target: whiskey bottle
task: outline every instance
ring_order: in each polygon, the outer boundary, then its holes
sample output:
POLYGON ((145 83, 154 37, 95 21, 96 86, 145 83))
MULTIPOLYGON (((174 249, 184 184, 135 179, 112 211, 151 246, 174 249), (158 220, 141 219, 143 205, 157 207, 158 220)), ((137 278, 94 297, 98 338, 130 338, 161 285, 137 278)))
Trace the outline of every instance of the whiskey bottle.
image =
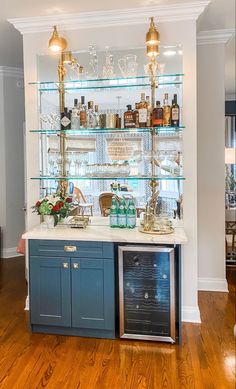
POLYGON ((177 102, 177 94, 174 94, 174 97, 171 109, 171 126, 178 127, 179 127, 179 123, 180 121, 179 119, 180 115, 180 111, 179 106, 177 102))
POLYGON ((150 127, 151 125, 151 121, 152 121, 151 119, 152 115, 151 108, 150 97, 148 96, 146 96, 147 113, 147 127, 150 127))
POLYGON ((132 107, 131 105, 127 105, 127 110, 124 114, 124 128, 135 128, 136 126, 135 118, 135 114, 133 110, 132 112, 132 107))
POLYGON ((86 128, 87 126, 87 109, 85 103, 85 97, 83 96, 81 96, 81 100, 80 115, 80 127, 82 128, 86 128))
POLYGON ((145 93, 141 93, 141 100, 139 104, 139 127, 141 128, 143 127, 147 127, 147 117, 148 115, 147 104, 145 100, 145 93))
POLYGON ((152 119, 152 126, 155 127, 162 127, 163 125, 163 109, 160 104, 160 101, 156 101, 156 106, 153 110, 152 119))
POLYGON ((80 128, 80 114, 78 104, 78 99, 74 99, 74 107, 72 108, 71 121, 71 129, 72 129, 76 130, 80 128))
POLYGON ((68 108, 66 107, 65 106, 63 114, 62 112, 61 115, 61 125, 63 130, 67 130, 71 129, 71 115, 69 111, 68 113, 68 108))
POLYGON ((170 126, 171 124, 171 108, 168 102, 168 94, 167 92, 164 96, 163 109, 163 126, 170 126))

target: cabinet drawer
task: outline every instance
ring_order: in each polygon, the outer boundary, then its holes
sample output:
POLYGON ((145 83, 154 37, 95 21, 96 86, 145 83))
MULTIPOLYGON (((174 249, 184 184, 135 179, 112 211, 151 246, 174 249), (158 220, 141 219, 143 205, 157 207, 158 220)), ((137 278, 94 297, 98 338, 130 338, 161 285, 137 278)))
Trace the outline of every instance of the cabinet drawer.
POLYGON ((101 258, 113 258, 113 243, 97 242, 80 241, 56 240, 30 240, 29 245, 30 255, 36 256, 55 257, 65 256, 73 258, 74 257, 81 258, 79 257, 90 258, 94 258, 92 257, 101 258))

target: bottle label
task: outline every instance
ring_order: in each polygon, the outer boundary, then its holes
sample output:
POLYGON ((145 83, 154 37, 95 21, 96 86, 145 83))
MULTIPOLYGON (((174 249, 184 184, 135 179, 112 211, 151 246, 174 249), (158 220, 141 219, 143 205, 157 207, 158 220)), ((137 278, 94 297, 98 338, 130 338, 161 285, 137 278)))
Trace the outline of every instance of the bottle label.
POLYGON ((87 116, 86 111, 81 111, 80 114, 80 121, 81 125, 85 125, 87 121, 87 116))
POLYGON ((118 224, 118 220, 117 215, 110 215, 110 226, 117 226, 118 224))
POLYGON ((122 226, 126 226, 126 215, 118 215, 118 224, 122 226))
POLYGON ((70 119, 65 116, 61 119, 61 123, 63 127, 67 127, 71 122, 70 119))
POLYGON ((177 108, 172 108, 172 120, 179 120, 179 109, 177 108))
POLYGON ((139 123, 146 123, 147 121, 147 110, 146 108, 142 108, 140 109, 139 110, 139 123))
POLYGON ((132 113, 127 113, 127 111, 124 115, 124 125, 126 128, 129 127, 135 127, 134 116, 135 115, 131 112, 132 113))
POLYGON ((127 215, 127 227, 130 228, 134 228, 136 225, 136 215, 127 215))
POLYGON ((163 109, 163 125, 165 126, 169 126, 170 124, 171 114, 171 110, 169 106, 165 106, 163 109))

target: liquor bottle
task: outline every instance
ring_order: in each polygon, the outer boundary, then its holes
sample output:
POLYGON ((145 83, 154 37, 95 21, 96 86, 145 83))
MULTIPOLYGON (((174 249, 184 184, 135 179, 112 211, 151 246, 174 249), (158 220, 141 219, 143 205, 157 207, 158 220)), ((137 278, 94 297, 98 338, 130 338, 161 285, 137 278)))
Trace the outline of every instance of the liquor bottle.
POLYGON ((150 98, 149 96, 146 96, 147 113, 147 127, 151 127, 152 117, 151 107, 150 98))
POLYGON ((145 93, 141 93, 141 100, 139 104, 139 126, 140 128, 147 127, 147 114, 148 116, 147 104, 145 100, 145 93))
POLYGON ((130 199, 128 204, 127 213, 127 227, 130 228, 135 228, 136 224, 136 211, 134 201, 134 199, 130 199))
POLYGON ((87 126, 87 108, 85 104, 85 97, 83 96, 81 96, 81 100, 80 113, 80 127, 82 128, 86 128, 87 126))
POLYGON ((171 124, 171 108, 168 102, 168 94, 167 92, 164 96, 163 109, 163 126, 170 126, 171 124))
POLYGON ((152 126, 155 127, 162 127, 163 125, 163 109, 160 104, 160 101, 156 101, 156 106, 153 110, 152 119, 152 126))
POLYGON ((62 128, 63 130, 67 130, 71 129, 71 115, 69 111, 68 113, 68 108, 66 107, 65 106, 63 114, 62 112, 61 115, 61 122, 62 128))
POLYGON ((94 105, 93 101, 89 101, 88 103, 87 118, 87 127, 90 128, 94 128, 96 127, 95 118, 94 105))
POLYGON ((117 201, 115 196, 113 196, 112 199, 112 204, 110 210, 110 227, 113 228, 118 227, 118 210, 117 201))
POLYGON ((125 202, 124 198, 122 198, 119 203, 118 210, 118 226, 121 228, 125 228, 127 223, 126 218, 125 202))
POLYGON ((76 130, 80 128, 80 114, 78 104, 78 99, 74 99, 74 107, 72 108, 71 123, 71 129, 72 129, 76 130))
POLYGON ((177 102, 177 94, 174 94, 174 97, 171 109, 171 126, 177 127, 179 126, 179 122, 180 112, 179 106, 177 102))
POLYGON ((132 111, 132 107, 131 105, 127 105, 127 110, 124 114, 124 128, 134 128, 136 127, 134 111, 132 111))
POLYGON ((135 117, 135 127, 138 128, 139 126, 139 103, 135 103, 135 109, 134 113, 135 117))
POLYGON ((95 119, 95 128, 100 128, 100 120, 99 109, 98 105, 95 105, 95 113, 94 111, 95 119))

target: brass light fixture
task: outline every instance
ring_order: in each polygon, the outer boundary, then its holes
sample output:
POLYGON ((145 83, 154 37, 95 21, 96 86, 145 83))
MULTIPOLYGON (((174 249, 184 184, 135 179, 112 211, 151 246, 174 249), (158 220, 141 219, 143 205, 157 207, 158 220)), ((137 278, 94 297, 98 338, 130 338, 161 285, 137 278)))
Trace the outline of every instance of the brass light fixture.
POLYGON ((146 35, 147 57, 155 57, 159 55, 159 46, 158 46, 160 42, 159 35, 159 33, 156 28, 153 17, 151 17, 150 25, 149 30, 146 35))
MULTIPOLYGON (((151 90, 151 109, 153 110, 155 106, 156 88, 158 87, 157 76, 156 78, 158 68, 157 57, 159 54, 159 49, 160 37, 159 33, 156 28, 153 16, 150 19, 150 26, 148 31, 146 35, 146 53, 149 59, 149 63, 147 68, 147 72, 150 76, 151 90)), ((159 192, 158 191, 158 183, 155 179, 156 175, 156 170, 157 162, 155 158, 156 143, 156 136, 155 138, 156 133, 155 128, 151 128, 151 148, 152 152, 151 163, 151 174, 153 178, 149 183, 151 190, 152 195, 149 203, 150 208, 152 213, 155 214, 156 203, 159 192)))
POLYGON ((66 49, 67 45, 67 42, 64 38, 60 37, 56 26, 53 27, 53 32, 52 36, 49 41, 49 49, 54 52, 60 52, 66 49))

